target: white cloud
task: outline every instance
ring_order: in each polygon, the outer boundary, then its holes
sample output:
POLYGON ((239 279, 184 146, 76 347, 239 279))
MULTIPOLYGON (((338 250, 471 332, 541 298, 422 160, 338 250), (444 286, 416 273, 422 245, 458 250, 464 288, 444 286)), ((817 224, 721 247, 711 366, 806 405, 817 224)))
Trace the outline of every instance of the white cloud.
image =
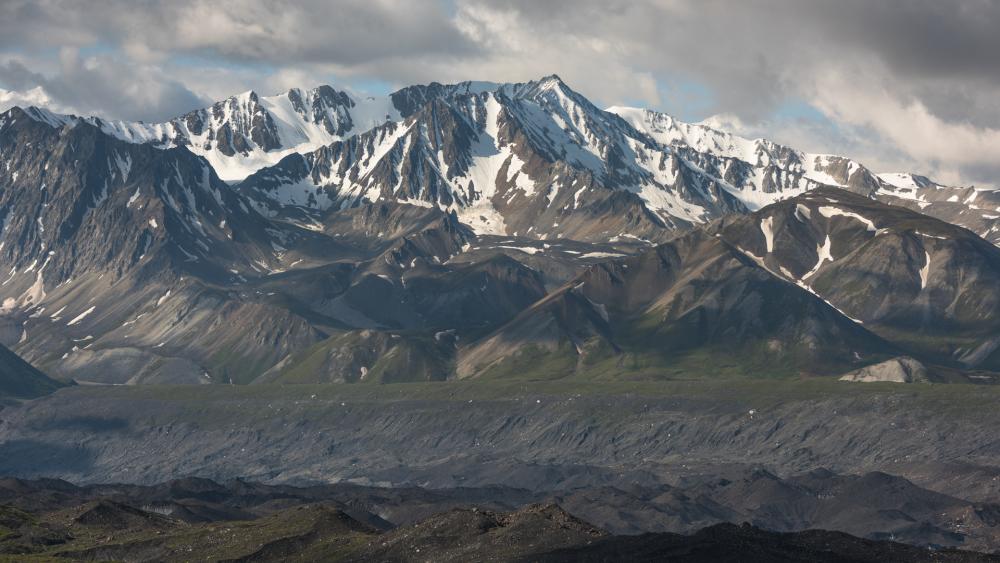
POLYGON ((46 93, 42 87, 38 86, 24 91, 12 91, 0 89, 0 111, 5 111, 10 108, 16 106, 24 107, 33 106, 44 107, 62 113, 76 113, 72 107, 68 106, 64 106, 53 101, 50 96, 46 93))
POLYGON ((729 112, 773 139, 807 143, 809 150, 843 152, 875 166, 914 166, 916 172, 948 174, 954 180, 996 182, 1000 98, 1000 3, 981 0, 934 2, 843 0, 756 0, 747 3, 716 0, 310 0, 150 0, 137 9, 131 1, 9 0, 0 3, 0 87, 22 94, 41 85, 54 103, 121 118, 156 119, 251 88, 265 93, 330 81, 343 88, 373 80, 395 85, 468 80, 524 81, 555 73, 598 104, 644 105, 687 117, 729 112), (835 124, 783 119, 778 110, 791 101, 812 103, 835 124), (52 54, 65 45, 62 62, 52 54))
POLYGON ((871 128, 890 144, 917 161, 934 170, 946 181, 962 181, 958 170, 965 166, 1000 163, 1000 130, 987 127, 979 127, 968 122, 949 122, 935 115, 918 99, 906 99, 889 91, 876 79, 861 79, 862 87, 854 83, 861 77, 859 73, 830 70, 817 75, 811 99, 815 105, 834 120, 851 125, 871 128))
POLYGON ((163 119, 203 106, 207 101, 173 78, 157 66, 138 63, 108 54, 82 56, 75 47, 63 47, 59 53, 58 62, 45 73, 34 71, 31 59, 0 59, 0 84, 10 91, 24 93, 40 88, 49 99, 49 106, 55 108, 75 108, 77 113, 96 114, 110 118, 133 119, 163 119))

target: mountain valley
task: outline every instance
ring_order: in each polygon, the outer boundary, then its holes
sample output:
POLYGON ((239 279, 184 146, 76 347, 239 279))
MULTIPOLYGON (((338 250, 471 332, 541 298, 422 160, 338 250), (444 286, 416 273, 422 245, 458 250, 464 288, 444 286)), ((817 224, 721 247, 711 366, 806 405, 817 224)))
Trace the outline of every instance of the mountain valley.
POLYGON ((249 91, 159 123, 127 122, 14 106, 0 120, 0 476, 0 558, 95 560, 294 560, 620 560, 626 553, 636 560, 736 561, 750 552, 762 560, 992 561, 1000 550, 1000 451, 995 437, 1000 361, 1000 190, 981 186, 945 186, 917 172, 877 172, 850 157, 806 152, 763 139, 748 139, 642 108, 599 108, 554 74, 526 83, 417 84, 377 97, 322 86, 265 96, 249 91))

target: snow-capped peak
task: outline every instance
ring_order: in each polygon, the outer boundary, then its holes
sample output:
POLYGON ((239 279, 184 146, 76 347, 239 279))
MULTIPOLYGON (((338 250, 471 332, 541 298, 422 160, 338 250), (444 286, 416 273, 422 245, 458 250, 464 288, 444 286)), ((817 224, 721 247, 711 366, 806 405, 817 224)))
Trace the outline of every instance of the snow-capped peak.
POLYGON ((757 163, 762 141, 745 139, 703 124, 693 124, 681 121, 668 114, 641 108, 614 106, 605 110, 623 118, 637 129, 646 133, 656 141, 666 146, 681 144, 688 146, 700 152, 707 152, 730 158, 737 158, 751 164, 757 163))
POLYGON ((909 189, 913 190, 930 187, 938 185, 925 176, 909 173, 893 172, 895 173, 883 173, 878 175, 880 179, 896 188, 909 189))
POLYGON ((82 119, 99 127, 106 132, 128 142, 152 144, 159 147, 183 146, 208 160, 222 179, 231 182, 241 180, 255 171, 274 164, 290 153, 307 152, 386 122, 402 119, 388 96, 365 97, 344 92, 325 85, 309 89, 294 88, 273 96, 260 96, 252 89, 163 123, 149 123, 105 120, 95 117, 80 118, 35 108, 33 117, 56 126, 82 119))

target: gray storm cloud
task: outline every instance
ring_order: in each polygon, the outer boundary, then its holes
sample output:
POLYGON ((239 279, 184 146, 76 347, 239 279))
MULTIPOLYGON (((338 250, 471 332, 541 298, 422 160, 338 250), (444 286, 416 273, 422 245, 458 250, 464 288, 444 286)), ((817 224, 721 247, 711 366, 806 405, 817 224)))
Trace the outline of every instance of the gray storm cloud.
POLYGON ((62 0, 5 0, 0 7, 0 88, 21 92, 40 85, 56 104, 116 117, 153 119, 184 110, 226 91, 285 86, 289 77, 334 77, 345 83, 375 79, 391 84, 472 79, 523 80, 555 72, 585 94, 603 104, 637 103, 672 112, 671 84, 678 81, 701 85, 707 94, 698 111, 732 116, 757 132, 808 143, 811 150, 842 149, 861 159, 888 167, 905 166, 955 182, 997 183, 1000 169, 1000 35, 1000 2, 989 0, 930 1, 706 0, 454 0, 295 2, 276 0, 215 1, 189 0, 131 2, 108 0, 84 3, 62 0), (822 112, 838 131, 780 118, 780 108, 792 102, 808 104, 822 112), (68 47, 81 49, 78 61, 69 65, 56 54, 68 47))

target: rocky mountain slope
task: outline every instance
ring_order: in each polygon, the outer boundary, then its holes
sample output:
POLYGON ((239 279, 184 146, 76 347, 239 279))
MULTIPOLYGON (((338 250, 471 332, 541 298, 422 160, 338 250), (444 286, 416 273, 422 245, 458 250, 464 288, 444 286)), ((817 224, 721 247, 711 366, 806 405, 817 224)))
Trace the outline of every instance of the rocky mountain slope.
POLYGON ((45 395, 63 386, 60 382, 53 380, 23 360, 4 346, 0 345, 0 402, 10 399, 30 399, 45 395))
POLYGON ((665 375, 689 362, 705 372, 732 371, 745 374, 803 369, 815 373, 844 371, 853 362, 869 361, 891 351, 892 347, 813 294, 770 273, 732 244, 697 230, 632 258, 595 265, 527 309, 496 332, 460 352, 458 376, 473 376, 497 370, 524 373, 536 368, 552 376, 587 373, 665 375))
POLYGON ((273 209, 289 204, 325 207, 375 199, 415 200, 455 210, 479 232, 600 239, 625 235, 658 238, 645 223, 649 220, 671 229, 703 223, 724 214, 755 209, 821 186, 839 187, 966 226, 996 243, 1000 192, 987 188, 945 186, 911 173, 878 174, 844 156, 806 153, 762 139, 747 140, 701 125, 686 124, 654 111, 615 107, 603 112, 555 76, 523 84, 432 85, 406 88, 392 95, 393 103, 400 108, 400 119, 368 132, 366 137, 354 143, 336 143, 314 153, 294 157, 254 177, 245 187, 273 209))
POLYGON ((0 198, 4 221, 1 254, 8 272, 2 288, 6 342, 34 364, 59 377, 71 373, 83 380, 123 382, 144 380, 148 371, 169 372, 173 382, 204 380, 206 370, 194 363, 218 352, 183 354, 159 349, 180 341, 192 352, 212 332, 215 346, 236 346, 251 341, 242 351, 251 360, 255 354, 280 354, 287 342, 308 337, 314 329, 288 312, 240 297, 232 288, 240 272, 266 271, 280 263, 280 242, 291 236, 286 228, 269 223, 222 183, 207 162, 184 149, 159 150, 147 145, 123 142, 84 122, 63 122, 44 112, 14 109, 0 117, 0 156, 10 171, 0 198), (253 351, 253 326, 272 337, 253 351), (234 326, 229 339, 212 327, 234 326))
POLYGON ((866 327, 935 360, 967 366, 996 369, 997 324, 1000 302, 992 289, 1000 280, 1000 249, 963 228, 896 206, 890 206, 844 191, 821 188, 739 218, 728 218, 713 227, 713 231, 772 273, 818 295, 866 327))

